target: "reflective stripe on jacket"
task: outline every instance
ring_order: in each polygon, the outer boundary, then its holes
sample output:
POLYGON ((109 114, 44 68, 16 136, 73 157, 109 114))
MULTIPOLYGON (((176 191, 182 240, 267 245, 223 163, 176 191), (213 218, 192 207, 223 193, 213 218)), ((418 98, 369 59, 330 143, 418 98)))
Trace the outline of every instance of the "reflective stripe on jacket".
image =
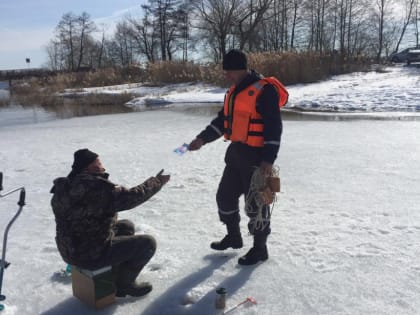
POLYGON ((264 139, 263 135, 264 125, 262 117, 256 110, 257 98, 266 84, 272 84, 276 89, 279 95, 279 107, 283 106, 287 103, 288 97, 288 93, 284 86, 274 77, 268 77, 258 81, 249 86, 232 97, 236 86, 231 86, 226 95, 224 103, 224 138, 235 142, 241 142, 253 147, 264 147, 264 139))

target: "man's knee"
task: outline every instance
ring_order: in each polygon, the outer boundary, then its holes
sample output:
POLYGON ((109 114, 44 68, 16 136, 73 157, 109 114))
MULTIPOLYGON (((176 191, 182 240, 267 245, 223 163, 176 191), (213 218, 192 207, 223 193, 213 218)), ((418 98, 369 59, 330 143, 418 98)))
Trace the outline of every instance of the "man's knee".
POLYGON ((156 241, 154 237, 150 235, 136 235, 135 237, 136 239, 134 248, 132 248, 133 253, 134 251, 134 256, 136 256, 135 260, 140 261, 147 261, 151 259, 156 251, 157 245, 156 241))
POLYGON ((145 256, 149 258, 150 259, 154 254, 156 250, 157 246, 157 245, 156 241, 154 237, 150 235, 143 235, 145 243, 144 245, 145 251, 145 256))
POLYGON ((216 199, 217 205, 219 209, 223 209, 223 211, 231 211, 239 209, 239 199, 235 197, 229 192, 225 190, 219 189, 216 194, 216 199))
POLYGON ((219 208, 218 212, 220 221, 224 223, 229 226, 230 225, 239 225, 240 220, 240 216, 239 209, 232 210, 228 211, 225 211, 219 208))

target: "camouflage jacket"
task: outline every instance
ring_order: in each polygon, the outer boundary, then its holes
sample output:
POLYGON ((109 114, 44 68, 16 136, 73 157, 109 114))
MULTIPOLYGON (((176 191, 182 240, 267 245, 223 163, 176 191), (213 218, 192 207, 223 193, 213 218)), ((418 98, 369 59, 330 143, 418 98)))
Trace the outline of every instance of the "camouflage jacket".
POLYGON ((118 186, 108 180, 108 174, 91 174, 83 173, 70 180, 65 177, 54 179, 54 187, 50 190, 53 194, 51 201, 56 223, 56 241, 58 249, 62 257, 67 263, 87 268, 92 263, 99 259, 110 244, 114 236, 113 229, 117 219, 117 212, 134 208, 146 201, 161 189, 162 185, 160 181, 154 177, 149 178, 143 183, 130 189, 118 186))

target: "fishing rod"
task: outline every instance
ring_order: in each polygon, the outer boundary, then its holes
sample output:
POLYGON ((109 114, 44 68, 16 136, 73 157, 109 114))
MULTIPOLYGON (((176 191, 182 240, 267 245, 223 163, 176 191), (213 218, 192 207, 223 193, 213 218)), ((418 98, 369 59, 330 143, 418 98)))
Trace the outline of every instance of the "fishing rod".
MULTIPOLYGON (((4 271, 10 264, 6 260, 6 249, 8 233, 11 226, 20 214, 25 204, 25 199, 26 193, 24 187, 18 187, 20 188, 13 189, 5 193, 0 193, 0 198, 4 197, 18 191, 20 191, 19 199, 18 203, 17 203, 19 207, 16 213, 9 222, 4 233, 3 240, 2 256, 0 262, 0 302, 4 301, 6 298, 6 296, 2 294, 2 286, 4 271)), ((4 173, 0 172, 0 191, 3 190, 2 181, 3 183, 3 174, 4 173)), ((0 307, 0 311, 4 309, 4 305, 0 303, 0 307)))

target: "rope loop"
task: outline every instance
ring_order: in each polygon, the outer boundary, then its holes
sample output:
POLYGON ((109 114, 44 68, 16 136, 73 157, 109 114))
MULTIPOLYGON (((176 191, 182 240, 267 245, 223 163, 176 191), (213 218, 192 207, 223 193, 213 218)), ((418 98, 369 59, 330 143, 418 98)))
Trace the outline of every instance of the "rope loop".
MULTIPOLYGON (((278 167, 273 167, 271 174, 264 174, 259 167, 256 167, 252 176, 248 193, 245 199, 245 210, 250 219, 249 223, 251 231, 260 230, 264 230, 269 225, 274 206, 277 200, 276 195, 276 191, 273 191, 273 187, 269 183, 269 179, 274 178, 278 179, 278 187, 279 185, 279 171, 278 167)), ((279 186, 277 190, 280 190, 279 186)))

